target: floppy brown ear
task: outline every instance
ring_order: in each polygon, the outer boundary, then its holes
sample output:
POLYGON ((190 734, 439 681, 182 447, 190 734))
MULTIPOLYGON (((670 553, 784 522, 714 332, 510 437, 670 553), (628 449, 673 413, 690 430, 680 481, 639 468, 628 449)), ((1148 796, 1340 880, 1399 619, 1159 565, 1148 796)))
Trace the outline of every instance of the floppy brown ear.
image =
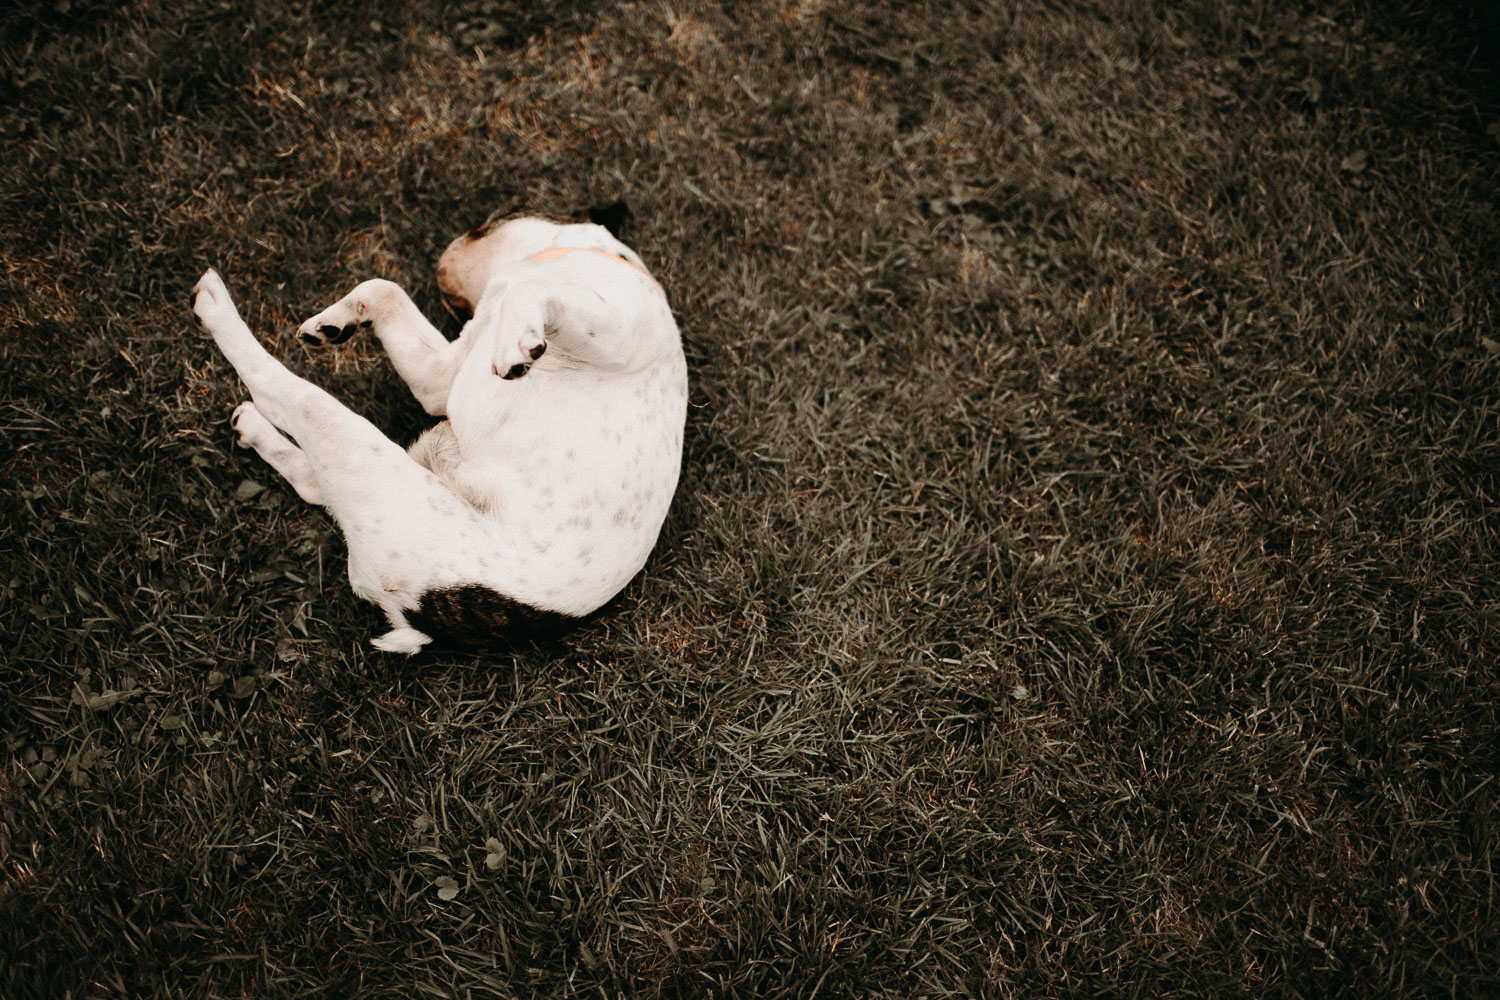
POLYGON ((617 200, 611 204, 601 207, 589 208, 586 213, 589 221, 595 224, 604 226, 614 237, 618 238, 626 222, 632 217, 632 213, 626 203, 622 200, 617 200))
POLYGON ((504 223, 514 220, 526 218, 540 219, 562 225, 594 220, 587 218, 593 212, 577 212, 570 216, 532 208, 529 202, 523 202, 509 208, 496 211, 490 215, 486 221, 468 232, 466 236, 471 241, 481 239, 504 223))
POLYGON ((524 213, 520 210, 512 208, 493 212, 484 222, 468 231, 465 235, 471 241, 482 239, 501 224, 524 213))

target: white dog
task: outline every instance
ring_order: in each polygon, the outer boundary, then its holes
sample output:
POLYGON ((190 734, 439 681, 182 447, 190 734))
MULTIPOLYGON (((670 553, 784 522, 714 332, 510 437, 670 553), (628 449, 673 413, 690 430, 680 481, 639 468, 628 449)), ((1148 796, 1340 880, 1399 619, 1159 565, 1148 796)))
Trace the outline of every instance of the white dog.
POLYGON ((386 280, 368 280, 299 328, 308 343, 338 342, 365 328, 379 338, 397 371, 429 414, 447 417, 405 450, 321 389, 294 375, 261 346, 237 312, 218 273, 208 270, 195 287, 194 311, 250 391, 231 419, 241 445, 253 448, 309 502, 329 508, 346 537, 354 593, 379 605, 393 629, 372 641, 377 649, 410 654, 435 639, 469 645, 549 631, 602 607, 643 567, 659 533, 679 476, 688 389, 681 339, 663 292, 637 255, 602 226, 530 216, 498 218, 454 241, 439 260, 438 280, 450 307, 473 315, 452 343, 425 319, 401 288, 386 280))

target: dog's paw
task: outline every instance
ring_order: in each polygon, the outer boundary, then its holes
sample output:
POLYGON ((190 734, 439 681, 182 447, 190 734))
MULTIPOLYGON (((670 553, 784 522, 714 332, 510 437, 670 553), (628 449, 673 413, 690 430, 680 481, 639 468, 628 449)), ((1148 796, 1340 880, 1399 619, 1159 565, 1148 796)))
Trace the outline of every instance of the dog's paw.
POLYGON ((545 353, 547 344, 541 323, 522 326, 519 336, 511 337, 503 335, 492 365, 492 372, 503 379, 512 380, 525 375, 533 363, 545 353))
POLYGON ((298 329, 297 335, 300 340, 312 346, 335 345, 344 343, 358 331, 371 329, 372 322, 365 314, 365 305, 351 294, 303 323, 298 329))
POLYGON ((236 435, 236 444, 243 448, 254 448, 266 432, 275 429, 251 401, 247 400, 235 407, 230 416, 230 424, 236 435))
POLYGON ((215 270, 210 267, 192 288, 194 313, 201 325, 207 326, 215 320, 221 318, 226 310, 233 312, 233 305, 223 281, 215 270))

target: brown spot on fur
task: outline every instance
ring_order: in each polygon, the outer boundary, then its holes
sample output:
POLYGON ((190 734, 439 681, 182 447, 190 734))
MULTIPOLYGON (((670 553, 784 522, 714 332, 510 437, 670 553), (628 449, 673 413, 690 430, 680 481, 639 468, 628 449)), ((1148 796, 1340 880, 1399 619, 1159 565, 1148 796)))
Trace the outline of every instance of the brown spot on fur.
POLYGON ((417 608, 403 611, 409 625, 445 644, 471 648, 482 648, 501 644, 556 637, 583 619, 532 607, 481 585, 470 584, 463 586, 430 590, 421 595, 417 608))

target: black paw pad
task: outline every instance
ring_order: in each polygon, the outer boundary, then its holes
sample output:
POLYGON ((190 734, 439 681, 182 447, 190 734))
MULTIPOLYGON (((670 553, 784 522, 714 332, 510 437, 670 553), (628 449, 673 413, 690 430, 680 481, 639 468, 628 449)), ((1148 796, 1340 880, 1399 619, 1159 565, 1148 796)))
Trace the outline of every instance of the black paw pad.
POLYGON ((327 334, 330 344, 341 344, 351 338, 356 331, 356 325, 352 322, 340 328, 326 327, 320 328, 320 332, 327 334))
POLYGON ((528 367, 524 364, 515 364, 500 377, 507 380, 512 380, 520 377, 526 373, 528 367))
POLYGON ((542 342, 533 347, 529 352, 532 360, 535 360, 541 357, 547 349, 547 345, 546 342, 542 342))
POLYGON ((324 338, 318 334, 310 332, 301 332, 298 337, 304 342, 310 345, 320 345, 324 342, 324 338))

